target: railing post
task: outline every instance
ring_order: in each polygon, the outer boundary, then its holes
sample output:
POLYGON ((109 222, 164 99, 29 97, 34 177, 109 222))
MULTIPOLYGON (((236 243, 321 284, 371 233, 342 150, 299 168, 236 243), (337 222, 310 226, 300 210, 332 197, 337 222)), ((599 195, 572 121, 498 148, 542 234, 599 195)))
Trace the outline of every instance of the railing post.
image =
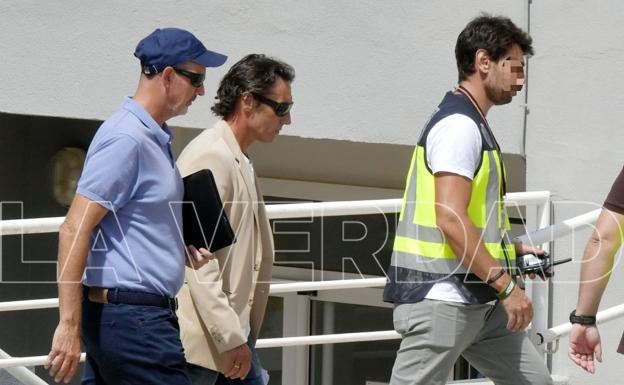
MULTIPOLYGON (((326 344, 322 346, 322 385, 333 385, 334 363, 334 348, 333 344, 326 344)), ((323 302, 323 334, 325 335, 334 333, 335 316, 335 304, 332 302, 323 302)))
MULTIPOLYGON (((531 291, 531 297, 534 309, 534 315, 529 333, 530 338, 536 345, 539 340, 538 331, 548 329, 552 321, 551 307, 552 299, 550 295, 552 291, 552 281, 542 282, 538 277, 536 280, 530 283, 531 291)), ((550 198, 547 201, 537 206, 536 225, 537 229, 548 228, 551 224, 551 203, 550 198)), ((550 243, 546 243, 541 245, 544 250, 550 253, 550 243)), ((540 246, 538 243, 534 246, 540 246)))
MULTIPOLYGON (((308 296, 303 295, 299 295, 295 292, 283 294, 283 336, 295 336, 310 335, 310 300, 308 296)), ((295 347, 282 347, 282 384, 308 384, 309 364, 309 346, 297 346, 295 347)))

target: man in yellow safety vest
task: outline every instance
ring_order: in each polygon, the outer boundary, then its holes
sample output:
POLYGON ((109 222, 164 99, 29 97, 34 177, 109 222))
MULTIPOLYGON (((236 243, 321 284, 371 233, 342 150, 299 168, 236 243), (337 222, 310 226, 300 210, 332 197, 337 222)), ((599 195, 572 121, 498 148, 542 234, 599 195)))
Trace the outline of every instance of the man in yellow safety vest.
POLYGON ((447 93, 421 133, 410 165, 402 208, 397 229, 384 300, 395 304, 394 325, 402 340, 392 372, 391 385, 445 384, 456 360, 462 355, 475 367, 498 385, 552 384, 548 370, 524 331, 533 316, 532 303, 515 283, 512 272, 516 253, 544 253, 539 249, 511 242, 507 234, 509 223, 503 204, 505 189, 505 171, 499 146, 485 117, 492 106, 509 103, 524 84, 524 56, 533 54, 532 39, 507 18, 482 15, 472 20, 459 35, 455 49, 460 85, 447 93))

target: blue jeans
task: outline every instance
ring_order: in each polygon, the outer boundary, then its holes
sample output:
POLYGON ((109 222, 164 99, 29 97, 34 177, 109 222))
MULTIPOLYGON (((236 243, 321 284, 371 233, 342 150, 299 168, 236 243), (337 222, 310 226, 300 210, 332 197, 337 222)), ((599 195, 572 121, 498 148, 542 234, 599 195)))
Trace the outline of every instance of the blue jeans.
POLYGON ((177 318, 173 310, 157 307, 120 304, 105 304, 93 303, 85 298, 83 305, 82 337, 87 357, 82 381, 82 385, 124 385, 128 384, 155 385, 167 384, 184 385, 191 385, 187 373, 184 353, 180 338, 177 318))
POLYGON ((244 380, 226 378, 222 373, 206 368, 188 363, 187 364, 187 369, 192 385, 263 385, 264 383, 262 377, 262 367, 255 348, 255 343, 250 336, 248 340, 248 345, 252 353, 252 364, 249 372, 247 376, 244 380))

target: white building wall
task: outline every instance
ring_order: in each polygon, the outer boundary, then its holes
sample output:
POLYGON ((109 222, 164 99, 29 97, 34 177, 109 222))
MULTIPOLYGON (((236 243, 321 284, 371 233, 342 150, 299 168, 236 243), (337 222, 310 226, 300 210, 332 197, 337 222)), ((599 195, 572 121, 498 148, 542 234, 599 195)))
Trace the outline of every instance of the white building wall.
MULTIPOLYGON (((624 29, 622 25, 624 3, 620 1, 534 0, 531 9, 531 30, 537 52, 530 63, 529 109, 527 135, 527 190, 548 189, 554 192, 556 221, 588 211, 595 205, 601 205, 624 161, 622 125, 618 117, 624 103, 624 78, 620 75, 624 62, 624 29)), ((599 364, 595 375, 584 374, 567 357, 568 338, 562 339, 559 353, 553 357, 554 372, 569 375, 572 384, 624 384, 624 357, 615 352, 622 333, 624 323, 621 319, 601 327, 604 364, 599 364)), ((573 256, 576 263, 562 266, 556 279, 555 290, 554 323, 559 324, 565 322, 569 313, 576 305, 579 264, 590 231, 585 231, 556 243, 554 252, 557 258, 573 256)), ((620 263, 616 267, 600 309, 623 303, 622 294, 624 288, 624 272, 620 263)))
MULTIPOLYGON (((283 134, 306 137, 407 144, 413 143, 421 126, 446 91, 454 86, 456 77, 453 49, 457 35, 469 19, 482 10, 510 15, 520 25, 526 25, 526 1, 514 0, 501 1, 487 0, 471 1, 471 7, 463 0, 425 1, 330 0, 316 1, 280 0, 239 1, 223 0, 198 1, 94 0, 1 0, 0 5, 0 40, 2 92, 0 96, 0 111, 5 112, 96 119, 104 119, 121 103, 121 97, 134 91, 139 73, 138 62, 132 55, 137 42, 156 27, 177 26, 191 30, 211 49, 227 54, 230 58, 223 68, 208 71, 205 98, 198 99, 188 115, 172 120, 173 125, 202 128, 210 127, 215 120, 209 110, 219 80, 230 66, 247 53, 258 52, 276 56, 292 64, 298 73, 293 92, 295 103, 292 126, 284 130, 283 134)), ((500 127, 500 138, 505 151, 518 153, 520 149, 523 115, 519 97, 517 102, 493 114, 493 124, 500 127)))
MULTIPOLYGON (((537 53, 529 62, 529 113, 527 128, 527 190, 553 190, 557 221, 589 210, 592 204, 601 203, 622 164, 623 154, 617 111, 624 105, 624 79, 620 74, 624 61, 623 1, 533 0, 528 19, 527 0, 357 1, 233 1, 229 0, 181 1, 1 0, 0 5, 0 112, 96 119, 105 119, 120 102, 122 96, 133 92, 138 76, 138 64, 132 53, 138 40, 158 26, 178 26, 192 30, 210 48, 231 56, 225 67, 208 71, 206 96, 198 100, 188 115, 171 121, 176 126, 207 128, 216 120, 208 111, 219 80, 227 68, 246 53, 263 52, 280 58, 294 65, 298 73, 293 92, 296 103, 291 127, 284 130, 285 135, 402 144, 414 143, 418 131, 443 94, 455 84, 456 76, 453 49, 457 35, 469 19, 482 11, 506 14, 525 29, 529 22, 537 53)), ((604 361, 594 376, 585 375, 567 359, 567 339, 562 340, 560 351, 553 357, 554 373, 568 375, 574 384, 618 384, 624 376, 623 358, 614 353, 623 323, 617 321, 603 328, 604 361)), ((505 152, 522 153, 523 93, 510 105, 493 109, 490 118, 505 152)), ((555 324, 563 322, 575 304, 579 264, 569 264, 561 268, 555 286, 555 324)), ((572 255, 579 260, 588 232, 555 243, 556 257, 572 255)), ((624 277, 618 265, 602 307, 620 303, 624 277)))

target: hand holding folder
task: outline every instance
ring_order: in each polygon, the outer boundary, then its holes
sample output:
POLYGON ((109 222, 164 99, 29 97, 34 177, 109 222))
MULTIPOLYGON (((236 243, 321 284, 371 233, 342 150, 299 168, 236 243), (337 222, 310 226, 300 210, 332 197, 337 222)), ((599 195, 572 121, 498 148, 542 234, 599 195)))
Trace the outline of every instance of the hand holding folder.
POLYGON ((237 240, 224 210, 223 206, 213 174, 210 170, 204 169, 189 175, 183 179, 185 191, 182 208, 183 222, 183 237, 186 245, 193 245, 196 249, 204 248, 212 252, 231 245, 237 240))

